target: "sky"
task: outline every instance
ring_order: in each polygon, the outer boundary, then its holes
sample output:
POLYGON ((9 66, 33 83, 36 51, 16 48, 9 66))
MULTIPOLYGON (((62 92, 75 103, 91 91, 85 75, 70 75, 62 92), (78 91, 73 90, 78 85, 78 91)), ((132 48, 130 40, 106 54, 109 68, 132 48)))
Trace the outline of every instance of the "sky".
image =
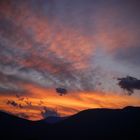
POLYGON ((20 117, 32 120, 37 120, 42 119, 44 115, 66 116, 74 114, 82 110, 90 108, 122 108, 129 105, 136 106, 140 106, 140 99, 139 90, 137 90, 130 96, 124 90, 119 87, 117 79, 129 75, 140 79, 140 38, 139 40, 140 32, 140 0, 64 0, 0 0, 0 110, 14 114, 20 117), (67 90, 67 94, 60 96, 60 94, 56 92, 56 88, 63 88, 67 90))

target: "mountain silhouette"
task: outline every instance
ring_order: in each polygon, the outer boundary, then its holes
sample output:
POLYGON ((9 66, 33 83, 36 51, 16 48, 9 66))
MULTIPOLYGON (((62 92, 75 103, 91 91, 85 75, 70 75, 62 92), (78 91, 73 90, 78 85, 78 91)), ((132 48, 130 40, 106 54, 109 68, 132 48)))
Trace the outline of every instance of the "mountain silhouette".
POLYGON ((3 112, 0 112, 0 139, 7 140, 5 139, 17 140, 21 139, 28 140, 40 140, 67 139, 82 139, 91 140, 89 139, 98 140, 115 140, 113 139, 121 140, 132 139, 139 140, 140 138, 140 107, 126 107, 123 109, 91 109, 82 111, 77 114, 61 120, 56 123, 52 123, 52 124, 45 122, 45 120, 37 121, 30 121, 15 117, 15 116, 10 115, 3 112))
POLYGON ((69 117, 59 117, 55 116, 51 116, 49 117, 48 117, 45 119, 43 121, 49 124, 54 124, 62 121, 68 118, 69 117))

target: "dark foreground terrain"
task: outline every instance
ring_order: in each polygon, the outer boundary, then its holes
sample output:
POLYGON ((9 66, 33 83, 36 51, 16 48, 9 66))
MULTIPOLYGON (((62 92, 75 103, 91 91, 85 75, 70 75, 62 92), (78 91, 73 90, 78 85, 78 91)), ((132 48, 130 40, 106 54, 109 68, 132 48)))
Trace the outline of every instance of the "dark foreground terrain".
POLYGON ((76 139, 81 140, 79 139, 92 140, 115 140, 113 139, 121 140, 125 140, 129 139, 136 140, 140 140, 140 107, 127 107, 123 109, 92 109, 83 111, 75 115, 53 124, 46 123, 46 121, 45 120, 34 122, 26 120, 1 112, 0 113, 0 140, 22 140, 20 139, 29 140, 51 140, 56 139, 54 140, 71 139, 76 139))

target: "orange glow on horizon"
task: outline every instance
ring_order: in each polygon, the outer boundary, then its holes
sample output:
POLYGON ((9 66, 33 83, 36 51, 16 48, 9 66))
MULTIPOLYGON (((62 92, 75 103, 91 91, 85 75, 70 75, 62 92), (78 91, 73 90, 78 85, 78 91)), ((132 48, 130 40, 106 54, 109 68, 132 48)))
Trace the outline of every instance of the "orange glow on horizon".
MULTIPOLYGON (((126 29, 124 26, 120 26, 113 28, 112 23, 116 18, 111 18, 110 16, 117 17, 120 11, 110 11, 106 13, 103 12, 103 15, 97 16, 96 21, 96 30, 90 31, 90 35, 88 35, 88 31, 84 33, 79 29, 81 27, 73 28, 67 24, 63 26, 59 20, 55 19, 55 22, 48 19, 48 17, 40 16, 32 11, 25 2, 21 3, 18 9, 13 8, 10 1, 9 3, 3 1, 1 2, 0 11, 1 14, 0 19, 8 19, 5 21, 12 21, 10 28, 14 27, 14 33, 9 35, 8 30, 1 30, 1 33, 3 33, 2 37, 4 37, 4 45, 11 47, 10 50, 14 49, 21 50, 28 56, 13 57, 14 55, 4 55, 4 57, 0 57, 0 61, 6 64, 17 64, 19 68, 25 68, 33 70, 38 71, 43 75, 42 72, 49 73, 52 77, 52 74, 57 77, 62 75, 62 79, 66 77, 72 77, 73 72, 79 73, 85 71, 87 74, 89 69, 96 67, 96 62, 94 62, 94 54, 96 54, 96 50, 99 48, 105 49, 108 55, 109 55, 115 52, 115 50, 121 48, 122 46, 127 47, 131 47, 131 44, 137 44, 135 40, 139 41, 139 36, 136 31, 128 28, 129 26, 126 29), (107 19, 112 19, 108 21, 107 19), (105 15, 109 16, 108 18, 105 15)), ((27 85, 27 84, 24 85, 19 82, 17 86, 21 86, 27 93, 20 94, 23 99, 17 98, 14 94, 2 93, 0 95, 0 110, 12 113, 19 116, 21 113, 28 116, 27 120, 28 119, 33 120, 38 120, 42 119, 41 112, 44 107, 56 110, 61 116, 72 115, 82 110, 93 108, 122 108, 126 106, 140 106, 140 97, 121 95, 123 94, 109 93, 104 93, 100 91, 87 92, 87 91, 67 92, 69 93, 63 96, 59 96, 54 89, 50 88, 48 89, 37 86, 31 84, 27 85), (7 104, 8 100, 16 102, 13 104, 7 104)), ((34 77, 35 80, 30 79, 33 83, 37 83, 38 77, 34 77)), ((44 84, 48 86, 46 83, 48 77, 46 75, 44 84)), ((19 76, 19 79, 21 79, 21 83, 25 81, 19 76)), ((28 81, 28 73, 27 78, 24 79, 28 81)), ((86 79, 86 77, 82 77, 81 79, 86 79)), ((54 80, 50 78, 51 83, 54 80)), ((42 83, 42 80, 38 81, 42 83)), ((10 52, 8 49, 8 54, 10 52)), ((99 67, 100 70, 100 64, 99 67)))
POLYGON ((60 115, 61 116, 65 116, 72 115, 78 112, 86 109, 95 108, 122 108, 126 106, 140 106, 140 99, 133 96, 119 95, 115 95, 112 93, 104 94, 106 93, 96 92, 78 92, 68 93, 67 95, 61 96, 56 93, 55 90, 42 88, 36 86, 30 85, 25 85, 25 89, 31 94, 29 96, 28 94, 28 99, 32 104, 31 106, 27 106, 26 101, 21 101, 16 98, 16 96, 1 96, 0 99, 0 109, 6 111, 16 114, 24 113, 30 117, 27 119, 33 120, 37 120, 42 119, 41 112, 44 106, 45 107, 50 108, 56 110, 60 115), (12 100, 16 102, 22 104, 23 108, 14 107, 6 104, 7 99, 8 100, 12 100), (40 101, 44 102, 42 103, 44 104, 40 104, 40 101))

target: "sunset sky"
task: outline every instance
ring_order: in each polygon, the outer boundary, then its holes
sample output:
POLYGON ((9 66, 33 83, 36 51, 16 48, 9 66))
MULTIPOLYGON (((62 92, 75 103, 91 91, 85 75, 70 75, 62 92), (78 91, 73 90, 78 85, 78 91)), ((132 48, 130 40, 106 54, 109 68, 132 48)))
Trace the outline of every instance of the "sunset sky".
POLYGON ((122 108, 126 106, 140 106, 140 90, 136 90, 130 97, 125 91, 119 87, 117 78, 129 75, 140 79, 140 0, 0 0, 0 110, 14 114, 20 117, 32 120, 39 120, 43 118, 45 113, 46 116, 53 114, 60 116, 65 116, 74 114, 82 110, 90 108, 122 108), (67 89, 67 94, 61 96, 55 91, 58 87, 67 89))

